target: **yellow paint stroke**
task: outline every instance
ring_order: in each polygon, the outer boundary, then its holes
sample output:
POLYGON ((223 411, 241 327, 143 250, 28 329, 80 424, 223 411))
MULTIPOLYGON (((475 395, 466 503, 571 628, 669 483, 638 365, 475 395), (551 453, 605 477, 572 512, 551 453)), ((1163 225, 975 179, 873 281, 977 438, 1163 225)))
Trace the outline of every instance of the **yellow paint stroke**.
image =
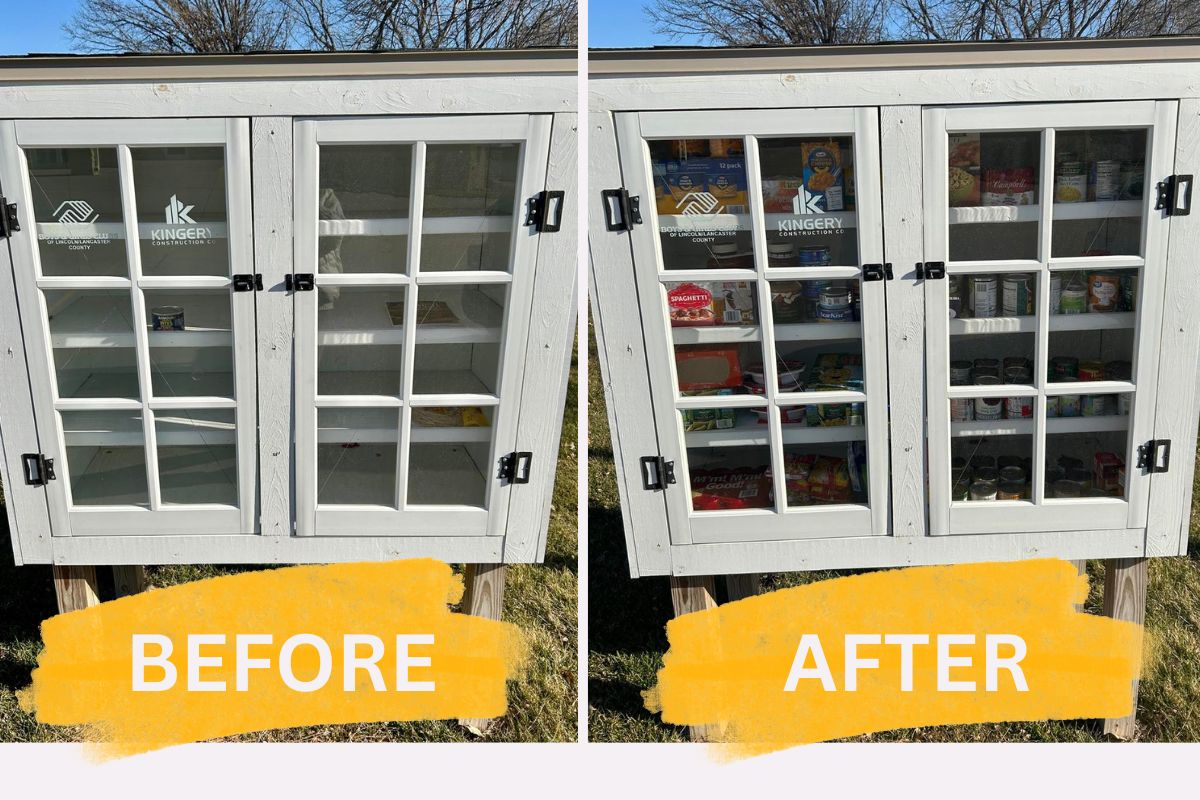
POLYGON ((1002 721, 1122 717, 1132 712, 1132 684, 1141 669, 1142 626, 1073 611, 1087 596, 1087 581, 1066 561, 1038 560, 1015 563, 968 564, 883 571, 784 589, 677 618, 666 626, 670 645, 655 687, 645 694, 646 707, 673 725, 708 725, 727 744, 723 756, 749 756, 791 746, 899 728, 1002 721), (913 649, 913 691, 901 692, 899 647, 885 645, 860 647, 858 656, 879 658, 880 669, 859 670, 857 692, 844 691, 844 634, 929 634, 930 645, 913 649), (1029 691, 1020 693, 1006 671, 999 672, 998 692, 984 692, 984 635, 1012 633, 1024 638, 1029 651, 1021 663, 1029 691), (937 692, 935 635, 953 633, 976 634, 977 645, 954 647, 953 655, 972 655, 974 666, 951 671, 952 680, 976 680, 978 692, 937 692), (828 693, 816 679, 800 680, 796 692, 783 691, 802 635, 814 633, 819 637, 838 691, 828 693))
MULTIPOLYGON (((427 560, 303 566, 220 577, 148 592, 48 619, 41 628, 45 647, 34 670, 32 686, 21 693, 21 706, 45 724, 87 726, 87 741, 98 744, 101 757, 127 755, 172 745, 268 729, 321 724, 497 717, 506 711, 506 683, 522 670, 529 649, 518 628, 510 624, 452 612, 447 606, 463 597, 463 581, 444 563, 427 560), (290 636, 301 633, 315 634, 330 644, 333 674, 323 688, 306 694, 285 686, 279 672, 279 649, 290 636), (147 693, 132 691, 132 643, 133 633, 163 633, 175 641, 171 661, 180 675, 174 690, 147 693), (343 691, 342 636, 355 633, 376 635, 387 645, 379 666, 388 691, 374 691, 369 675, 359 670, 355 692, 343 691), (223 656, 223 666, 203 668, 202 680, 225 680, 227 692, 186 692, 187 634, 226 634, 226 644, 203 647, 203 656, 223 656), (433 633, 436 643, 411 647, 410 655, 431 657, 432 666, 411 669, 411 681, 435 681, 435 692, 396 692, 396 634, 433 633), (235 692, 235 634, 271 633, 275 644, 250 648, 251 657, 271 657, 272 669, 250 670, 248 692, 235 692)), ((318 654, 308 646, 296 649, 293 665, 297 679, 309 681, 318 673, 318 654)), ((148 679, 161 678, 163 671, 149 670, 148 679)))

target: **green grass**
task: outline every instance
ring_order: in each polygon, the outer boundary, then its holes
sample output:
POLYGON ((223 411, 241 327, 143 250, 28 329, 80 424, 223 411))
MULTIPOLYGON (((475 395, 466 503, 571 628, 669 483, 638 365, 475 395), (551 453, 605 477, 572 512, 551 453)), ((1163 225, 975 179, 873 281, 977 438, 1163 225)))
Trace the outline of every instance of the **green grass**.
MULTIPOLYGON (((654 684, 667 644, 664 626, 673 614, 667 577, 630 579, 603 392, 594 340, 590 340, 589 399, 589 737, 593 742, 686 742, 686 729, 666 725, 643 708, 641 692, 654 684)), ((1151 560, 1146 629, 1156 646, 1141 682, 1138 713, 1138 739, 1159 742, 1200 741, 1200 518, 1194 498, 1188 556, 1151 560)), ((953 742, 1094 742, 1105 738, 1095 721, 1050 721, 918 728, 858 737, 855 741, 953 742)), ((764 578, 764 591, 854 573, 846 572, 770 574, 764 578)), ((1089 562, 1091 590, 1086 609, 1097 613, 1100 608, 1104 561, 1089 562)))
MULTIPOLYGON (((543 565, 519 565, 508 568, 503 618, 524 628, 532 645, 532 658, 522 680, 509 685, 509 712, 489 730, 487 740, 512 742, 573 741, 577 738, 577 420, 574 368, 568 394, 545 560, 543 565)), ((41 725, 18 707, 16 691, 28 685, 41 646, 39 623, 57 612, 50 567, 42 565, 14 568, 5 514, 0 512, 0 742, 39 742, 78 741, 79 729, 41 725)), ((415 723, 376 723, 301 727, 247 734, 229 740, 245 742, 456 742, 476 738, 451 720, 415 723)), ((151 567, 148 571, 151 585, 163 587, 261 567, 245 566, 180 565, 151 567)))

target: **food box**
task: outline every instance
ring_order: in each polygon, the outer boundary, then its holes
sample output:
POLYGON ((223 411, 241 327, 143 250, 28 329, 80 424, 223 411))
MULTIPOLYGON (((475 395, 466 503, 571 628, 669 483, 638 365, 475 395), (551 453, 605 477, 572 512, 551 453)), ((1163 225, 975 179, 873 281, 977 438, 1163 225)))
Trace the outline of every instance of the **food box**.
POLYGON ((693 283, 689 282, 678 284, 667 291, 668 316, 673 327, 720 325, 753 325, 756 321, 753 284, 746 281, 728 281, 722 282, 693 283))
POLYGON ((691 481, 693 509, 698 511, 732 509, 761 508, 772 506, 771 480, 766 468, 741 467, 706 470, 692 470, 691 481))
POLYGON ((980 137, 978 132, 971 133, 949 133, 949 184, 949 206, 978 206, 980 202, 980 137))
POLYGON ((745 214, 748 208, 746 171, 744 157, 730 157, 709 159, 709 166, 706 174, 707 190, 721 205, 711 213, 745 214))
MULTIPOLYGON (((714 409, 685 409, 680 411, 684 432, 691 432, 732 429, 736 424, 736 410, 732 408, 718 408, 714 409)), ((721 394, 726 392, 717 392, 721 394)))
POLYGON ((779 177, 762 180, 764 207, 765 213, 779 213, 790 214, 799 213, 795 202, 800 193, 800 189, 804 184, 803 177, 779 177))
POLYGON ((805 142, 801 144, 801 150, 803 165, 803 182, 811 203, 809 213, 814 205, 818 211, 835 212, 844 210, 844 176, 842 170, 840 148, 834 140, 813 142, 805 142))
POLYGON ((685 394, 704 393, 719 389, 740 386, 743 380, 738 348, 734 346, 716 347, 700 345, 676 348, 675 357, 680 391, 685 394))
POLYGON ((1094 470, 1093 481, 1096 488, 1115 496, 1123 496, 1123 487, 1124 461, 1116 453, 1108 452, 1097 452, 1094 457, 1094 470))
MULTIPOLYGON (((656 164, 655 184, 657 212, 661 214, 673 215, 682 213, 685 208, 697 201, 694 195, 707 193, 707 175, 711 160, 707 158, 692 158, 687 160, 658 162, 662 165, 661 175, 656 164)), ((711 209, 699 207, 701 213, 714 213, 711 209)))

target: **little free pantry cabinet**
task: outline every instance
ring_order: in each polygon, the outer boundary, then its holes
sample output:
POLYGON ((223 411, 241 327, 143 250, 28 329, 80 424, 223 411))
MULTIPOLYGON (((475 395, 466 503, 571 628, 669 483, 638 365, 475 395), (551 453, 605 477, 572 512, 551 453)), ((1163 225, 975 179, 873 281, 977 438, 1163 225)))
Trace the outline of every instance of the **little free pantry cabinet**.
POLYGON ((5 494, 17 563, 93 564, 311 562, 425 557, 486 564, 539 561, 544 550, 571 339, 576 235, 570 206, 575 180, 574 58, 570 52, 295 55, 216 57, 17 58, 0 63, 0 183, 7 209, 0 287, 0 396, 5 494))
POLYGON ((1188 213, 1200 155, 1200 41, 932 45, 592 53, 590 71, 591 289, 632 574, 686 576, 1052 557, 1133 559, 1184 553, 1195 455, 1200 347, 1197 222, 1188 213))

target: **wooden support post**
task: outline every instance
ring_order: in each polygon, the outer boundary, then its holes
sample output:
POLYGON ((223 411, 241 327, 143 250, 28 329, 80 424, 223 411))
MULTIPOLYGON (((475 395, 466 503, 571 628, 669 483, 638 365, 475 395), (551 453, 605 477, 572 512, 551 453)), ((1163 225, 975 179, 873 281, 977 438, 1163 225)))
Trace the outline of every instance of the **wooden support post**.
MULTIPOLYGON (((1078 573, 1086 578, 1087 578, 1087 560, 1072 560, 1071 562, 1076 568, 1078 573)), ((1074 605, 1075 610, 1081 612, 1084 610, 1084 603, 1083 602, 1074 605)))
POLYGON ((731 574, 724 577, 728 602, 732 602, 759 594, 761 586, 761 573, 748 573, 746 574, 731 574))
MULTIPOLYGON (((1104 614, 1111 618, 1133 622, 1139 625, 1144 625, 1148 579, 1148 560, 1144 558, 1110 559, 1106 561, 1103 606, 1104 614)), ((1104 733, 1125 740, 1134 738, 1136 731, 1136 715, 1138 691, 1138 680, 1134 680, 1131 689, 1134 703, 1133 710, 1127 717, 1104 720, 1104 733)))
POLYGON ((54 565, 52 568, 55 591, 57 597, 59 613, 65 613, 98 605, 99 601, 96 571, 94 566, 70 566, 54 565))
MULTIPOLYGON (((671 577, 670 582, 672 601, 676 617, 689 613, 717 607, 714 576, 693 576, 691 577, 671 577)), ((702 742, 718 739, 720 735, 720 726, 701 725, 697 726, 689 726, 689 736, 692 741, 702 742)))
POLYGON ((118 565, 112 567, 115 597, 119 598, 143 592, 148 587, 145 568, 139 565, 118 565))
MULTIPOLYGON (((507 567, 503 564, 468 564, 465 568, 464 580, 465 590, 461 607, 463 613, 495 620, 501 620, 507 567)), ((486 735, 495 722, 495 718, 465 718, 459 720, 459 724, 481 735, 486 735)))

